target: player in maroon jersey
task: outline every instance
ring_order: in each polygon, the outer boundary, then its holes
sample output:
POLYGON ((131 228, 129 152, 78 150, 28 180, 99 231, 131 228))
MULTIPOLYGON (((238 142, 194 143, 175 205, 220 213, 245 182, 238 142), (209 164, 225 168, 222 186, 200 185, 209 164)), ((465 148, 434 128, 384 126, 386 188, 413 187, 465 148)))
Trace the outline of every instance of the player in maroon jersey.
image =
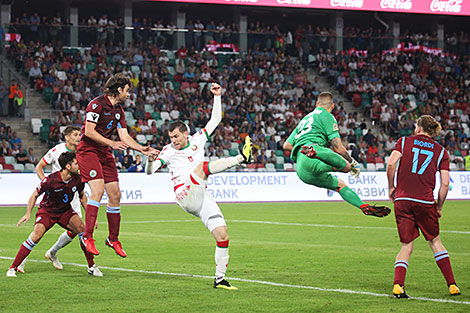
POLYGON ((129 147, 146 155, 159 153, 155 149, 139 145, 128 133, 125 119, 125 115, 120 103, 124 102, 129 95, 129 90, 132 85, 128 77, 122 74, 116 74, 107 80, 105 84, 105 94, 90 101, 86 109, 86 116, 82 130, 82 137, 77 149, 77 158, 83 182, 88 182, 91 192, 86 208, 85 231, 82 241, 89 252, 96 255, 100 254, 95 246, 92 236, 99 206, 105 189, 108 197, 107 212, 109 235, 105 242, 106 245, 114 249, 117 254, 122 257, 127 257, 118 239, 120 224, 120 201, 121 195, 118 180, 118 174, 113 155, 111 149, 124 150, 129 147), (111 137, 117 128, 120 141, 112 141, 111 137))
MULTIPOLYGON (((75 192, 79 193, 81 203, 84 208, 87 202, 87 198, 83 190, 84 186, 79 175, 79 169, 74 152, 64 152, 59 158, 59 163, 62 169, 49 175, 48 177, 44 178, 29 199, 26 213, 19 221, 17 225, 19 227, 23 222, 27 223, 30 218, 31 213, 38 197, 44 193, 44 197, 40 203, 39 208, 36 214, 36 219, 33 231, 28 238, 21 246, 12 265, 5 276, 12 277, 16 277, 17 268, 28 255, 48 230, 57 223, 62 227, 68 230, 73 236, 82 234, 85 228, 81 219, 71 206, 71 202, 74 198, 75 192)), ((88 263, 88 274, 95 276, 102 276, 102 273, 94 263, 94 256, 87 251, 83 244, 80 244, 88 263)))
POLYGON ((414 247, 414 241, 419 235, 420 229, 433 251, 436 262, 446 280, 451 295, 459 295, 460 291, 455 282, 449 256, 439 237, 439 220, 449 187, 449 157, 447 151, 439 144, 432 139, 441 132, 441 125, 432 117, 428 115, 423 115, 416 122, 415 135, 410 137, 402 137, 398 140, 387 165, 387 175, 389 187, 389 197, 394 203, 396 221, 401 244, 401 249, 396 257, 393 295, 398 298, 409 298, 404 289, 404 284, 408 262, 414 247), (440 185, 437 202, 434 199, 433 193, 436 183, 436 171, 440 172, 440 185), (396 166, 400 159, 398 170, 396 187, 394 183, 396 166))

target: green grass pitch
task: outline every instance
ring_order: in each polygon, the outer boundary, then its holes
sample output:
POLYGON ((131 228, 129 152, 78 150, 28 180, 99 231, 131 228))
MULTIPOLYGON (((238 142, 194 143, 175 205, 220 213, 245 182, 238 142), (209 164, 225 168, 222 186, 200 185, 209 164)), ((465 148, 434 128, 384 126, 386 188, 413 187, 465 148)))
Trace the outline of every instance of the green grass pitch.
POLYGON ((462 296, 450 297, 445 282, 434 260, 432 252, 422 236, 416 242, 406 280, 407 293, 422 299, 399 300, 389 297, 393 282, 395 256, 400 247, 393 215, 382 219, 363 215, 360 211, 342 202, 318 203, 276 203, 220 204, 227 221, 230 238, 230 262, 227 275, 239 290, 235 291, 213 289, 211 277, 214 273, 214 240, 199 220, 184 212, 176 205, 125 205, 122 209, 121 241, 129 257, 122 259, 104 245, 107 229, 104 205, 100 209, 99 217, 100 227, 95 233, 96 245, 101 254, 94 260, 102 267, 103 277, 90 277, 85 267, 70 263, 85 265, 86 261, 76 239, 58 254, 65 267, 62 271, 55 270, 50 263, 44 263, 44 253, 52 245, 63 230, 58 225, 50 230, 29 256, 25 274, 18 273, 18 278, 7 278, 5 274, 22 243, 32 230, 34 217, 25 226, 15 227, 26 208, 0 207, 0 293, 0 312, 428 312, 470 312, 470 201, 449 201, 445 205, 441 222, 441 238, 450 254, 455 276, 462 292, 462 296), (189 276, 169 275, 185 273, 189 276))

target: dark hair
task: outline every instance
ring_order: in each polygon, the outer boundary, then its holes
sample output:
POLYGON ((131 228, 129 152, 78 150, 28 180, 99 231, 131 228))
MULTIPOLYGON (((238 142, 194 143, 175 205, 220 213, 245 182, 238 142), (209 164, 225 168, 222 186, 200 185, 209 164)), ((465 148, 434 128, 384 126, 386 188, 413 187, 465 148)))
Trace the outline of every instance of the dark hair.
POLYGON ((76 160, 76 153, 71 151, 66 151, 59 156, 58 160, 61 167, 61 169, 65 169, 68 164, 72 163, 75 158, 76 160))
POLYGON ((169 125, 169 127, 168 131, 171 132, 175 130, 175 129, 179 129, 183 134, 186 130, 187 131, 189 132, 187 124, 180 120, 177 120, 173 122, 169 125))
POLYGON ((62 133, 64 137, 68 135, 74 131, 80 131, 80 127, 76 126, 67 126, 62 133))
POLYGON ((129 78, 125 75, 121 73, 118 73, 107 80, 104 87, 105 87, 105 94, 109 96, 114 96, 112 97, 119 95, 119 93, 118 89, 120 88, 124 89, 126 85, 132 86, 132 84, 129 78))
POLYGON ((438 135, 442 129, 441 124, 435 120, 432 116, 428 115, 424 115, 419 118, 418 118, 416 122, 418 126, 423 128, 423 131, 430 135, 432 137, 434 137, 438 135))

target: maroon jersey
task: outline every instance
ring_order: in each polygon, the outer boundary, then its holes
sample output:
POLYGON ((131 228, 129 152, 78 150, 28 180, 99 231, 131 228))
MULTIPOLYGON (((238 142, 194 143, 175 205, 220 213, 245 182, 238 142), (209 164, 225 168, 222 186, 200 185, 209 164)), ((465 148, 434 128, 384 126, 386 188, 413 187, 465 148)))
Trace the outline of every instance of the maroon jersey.
POLYGON ((57 171, 44 178, 36 189, 37 193, 40 195, 44 192, 44 196, 38 207, 52 213, 61 213, 65 212, 71 208, 71 202, 76 191, 80 192, 84 190, 84 186, 79 175, 72 175, 71 179, 65 182, 61 179, 60 171, 57 171))
POLYGON ((395 200, 407 200, 430 204, 434 203, 433 191, 436 183, 436 172, 442 170, 449 170, 449 157, 447 151, 439 144, 426 135, 417 135, 410 137, 401 137, 397 142, 394 149, 402 154, 398 168, 395 200))
POLYGON ((90 101, 86 109, 86 117, 81 132, 82 135, 80 144, 96 147, 105 147, 105 146, 85 136, 85 129, 86 123, 95 123, 96 127, 95 129, 98 133, 107 138, 110 139, 116 128, 126 128, 125 114, 120 104, 112 105, 106 95, 102 95, 90 101))

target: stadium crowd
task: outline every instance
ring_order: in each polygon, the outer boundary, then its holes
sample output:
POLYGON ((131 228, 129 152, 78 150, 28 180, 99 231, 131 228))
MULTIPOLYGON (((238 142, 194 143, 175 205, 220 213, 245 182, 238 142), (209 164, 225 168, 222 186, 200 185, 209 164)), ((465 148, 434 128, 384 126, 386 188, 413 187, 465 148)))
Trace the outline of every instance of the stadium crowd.
MULTIPOLYGON (((444 58, 419 53, 407 54, 388 54, 372 53, 366 58, 344 53, 337 54, 332 52, 335 34, 331 29, 300 25, 290 33, 292 41, 277 38, 278 26, 267 26, 257 21, 249 25, 251 49, 246 53, 229 56, 196 49, 198 32, 188 32, 191 48, 181 47, 177 51, 165 50, 167 37, 158 38, 158 32, 148 32, 148 25, 161 27, 162 22, 135 18, 135 41, 124 48, 118 37, 109 36, 105 27, 118 27, 120 21, 111 21, 104 16, 97 22, 86 23, 96 27, 96 34, 88 34, 94 43, 90 49, 64 49, 60 41, 50 42, 51 34, 39 36, 39 43, 28 41, 13 42, 7 54, 16 63, 16 68, 29 76, 31 85, 43 92, 45 100, 51 103, 51 108, 59 111, 57 120, 47 131, 47 140, 51 146, 60 141, 60 126, 81 125, 87 103, 102 92, 101 88, 108 75, 117 72, 123 72, 130 76, 134 86, 131 95, 124 105, 130 134, 141 143, 160 149, 168 142, 166 131, 170 120, 181 119, 187 121, 192 132, 201 127, 209 117, 211 97, 207 82, 218 81, 224 87, 224 120, 212 138, 217 148, 210 148, 206 155, 215 157, 235 153, 244 136, 250 134, 258 149, 254 156, 258 167, 264 167, 266 163, 274 164, 275 168, 291 170, 290 159, 282 151, 283 142, 302 116, 313 109, 318 89, 307 78, 305 56, 316 51, 314 63, 320 73, 327 76, 331 84, 363 108, 364 115, 383 126, 383 130, 374 135, 359 114, 346 113, 340 102, 333 113, 339 122, 339 129, 355 158, 366 167, 368 163, 384 163, 397 136, 410 134, 414 126, 412 121, 416 115, 427 113, 437 117, 445 128, 439 139, 448 150, 459 168, 463 167, 463 157, 468 153, 469 83, 468 57, 444 58), (271 32, 273 36, 271 42, 258 34, 271 32)), ((391 36, 371 29, 351 28, 345 28, 346 44, 371 50, 389 47, 391 36)), ((115 156, 122 169, 142 170, 136 155, 119 153, 115 156)), ((237 30, 211 21, 203 29, 213 31, 211 24, 217 26, 212 34, 216 40, 230 39, 223 34, 237 30)), ((405 34, 406 38, 420 44, 433 43, 434 38, 426 34, 405 34)), ((24 19, 16 19, 15 23, 32 31, 25 13, 24 19)), ((60 17, 39 19, 52 23, 61 23, 60 17)), ((29 20, 32 24, 34 14, 29 20)))

